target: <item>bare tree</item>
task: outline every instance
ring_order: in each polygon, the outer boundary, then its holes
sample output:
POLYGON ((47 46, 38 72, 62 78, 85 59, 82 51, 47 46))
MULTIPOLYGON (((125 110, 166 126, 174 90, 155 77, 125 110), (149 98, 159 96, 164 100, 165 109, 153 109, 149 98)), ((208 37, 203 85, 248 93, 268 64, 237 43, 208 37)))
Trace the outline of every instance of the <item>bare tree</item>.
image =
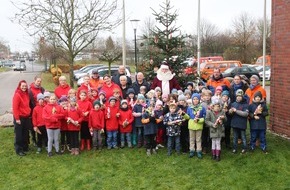
MULTIPOLYGON (((263 45, 263 41, 264 23, 264 19, 262 18, 257 20, 257 31, 256 36, 257 40, 258 56, 262 55, 263 45)), ((271 21, 268 19, 266 19, 266 54, 271 54, 271 21)))
POLYGON ((236 17, 233 21, 233 36, 235 49, 238 51, 238 59, 243 63, 250 63, 252 62, 254 57, 255 57, 255 35, 256 29, 255 20, 250 16, 246 13, 243 13, 239 15, 241 16, 236 17))
POLYGON ((114 17, 114 15, 117 11, 117 0, 92 0, 88 1, 80 0, 57 0, 59 1, 51 0, 27 0, 21 4, 13 3, 20 10, 15 16, 14 21, 18 21, 19 24, 23 26, 28 33, 32 35, 37 34, 49 38, 53 35, 61 48, 65 51, 70 67, 70 84, 73 88, 73 67, 74 59, 77 55, 80 52, 95 40, 99 31, 108 31, 110 30, 120 23, 120 17, 114 17))

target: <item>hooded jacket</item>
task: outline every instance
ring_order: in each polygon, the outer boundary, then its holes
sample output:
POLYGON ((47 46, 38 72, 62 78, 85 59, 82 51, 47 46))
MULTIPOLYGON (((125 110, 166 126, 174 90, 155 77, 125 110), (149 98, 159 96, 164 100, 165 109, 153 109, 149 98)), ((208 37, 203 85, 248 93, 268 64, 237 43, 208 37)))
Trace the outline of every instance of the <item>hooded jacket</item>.
POLYGON ((40 86, 36 86, 34 82, 30 84, 30 87, 28 91, 29 96, 30 100, 30 106, 32 110, 36 105, 37 101, 37 96, 39 93, 43 93, 42 94, 46 91, 45 90, 44 88, 40 86))
POLYGON ((60 100, 61 96, 68 96, 68 91, 72 88, 67 84, 63 85, 64 86, 59 85, 59 86, 55 88, 54 93, 58 100, 59 98, 60 100))
POLYGON ((15 119, 16 120, 20 120, 20 117, 29 117, 31 112, 31 109, 29 105, 30 100, 29 99, 28 91, 26 90, 25 92, 20 89, 20 86, 22 82, 26 82, 27 81, 23 80, 21 81, 20 81, 16 90, 15 91, 12 102, 13 111, 13 115, 15 119))
POLYGON ((105 118, 103 110, 99 109, 99 110, 92 109, 90 112, 89 117, 89 128, 92 128, 98 130, 104 129, 105 122, 105 118))
POLYGON ((81 125, 82 120, 83 122, 83 117, 82 113, 78 108, 74 108, 68 107, 67 111, 66 109, 65 112, 66 110, 66 115, 65 119, 66 121, 69 117, 70 118, 75 121, 78 121, 79 125, 77 126, 72 123, 68 123, 67 126, 67 130, 70 131, 80 131, 81 125))
POLYGON ((250 129, 253 130, 265 130, 267 126, 266 120, 266 116, 268 116, 268 111, 266 103, 264 101, 258 102, 253 101, 253 103, 249 105, 249 115, 250 129), (255 112, 257 108, 260 104, 262 108, 262 113, 260 114, 255 114, 255 112), (254 116, 258 116, 259 118, 260 119, 255 119, 254 116))
POLYGON ((132 123, 134 122, 134 118, 132 114, 132 111, 128 106, 127 109, 120 108, 119 112, 120 114, 120 115, 118 119, 120 127, 120 132, 123 133, 131 133, 132 131, 132 123), (127 126, 123 126, 123 124, 127 119, 128 124, 127 126))
POLYGON ((63 110, 62 112, 62 107, 56 104, 57 103, 53 104, 49 103, 43 108, 43 118, 45 122, 45 125, 47 129, 56 129, 61 127, 61 119, 65 118, 63 117, 65 116, 63 110))
POLYGON ((32 118, 32 122, 34 127, 38 127, 46 125, 45 124, 45 122, 43 118, 43 109, 45 105, 44 106, 44 102, 43 105, 41 105, 37 104, 35 108, 33 109, 32 118))

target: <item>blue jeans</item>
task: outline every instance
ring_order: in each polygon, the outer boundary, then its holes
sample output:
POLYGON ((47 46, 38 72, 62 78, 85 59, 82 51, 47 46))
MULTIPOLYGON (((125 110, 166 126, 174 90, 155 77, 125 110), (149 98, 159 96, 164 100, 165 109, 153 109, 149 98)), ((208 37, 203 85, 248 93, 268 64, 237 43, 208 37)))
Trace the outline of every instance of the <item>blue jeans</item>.
POLYGON ((117 145, 117 137, 118 131, 107 131, 107 146, 110 147, 116 147, 117 145))
POLYGON ((250 143, 251 149, 255 149, 256 145, 257 136, 258 138, 259 136, 260 142, 260 146, 262 150, 265 150, 266 148, 266 139, 265 134, 266 136, 266 130, 264 129, 260 130, 258 129, 256 130, 252 130, 250 131, 251 137, 251 141, 250 143))
POLYGON ((138 144, 141 143, 142 144, 143 143, 144 135, 144 127, 143 126, 141 127, 137 127, 137 132, 138 144))
POLYGON ((240 133, 241 133, 242 143, 242 145, 243 149, 247 149, 246 134, 245 130, 234 128, 233 129, 233 136, 234 134, 233 141, 233 149, 237 149, 239 134, 240 133))
POLYGON ((126 136, 127 143, 130 144, 131 142, 131 133, 121 133, 120 138, 121 139, 121 143, 125 143, 125 138, 126 136))
POLYGON ((171 154, 172 152, 172 147, 175 141, 175 149, 177 153, 180 153, 180 135, 177 136, 168 136, 167 146, 168 154, 171 154))

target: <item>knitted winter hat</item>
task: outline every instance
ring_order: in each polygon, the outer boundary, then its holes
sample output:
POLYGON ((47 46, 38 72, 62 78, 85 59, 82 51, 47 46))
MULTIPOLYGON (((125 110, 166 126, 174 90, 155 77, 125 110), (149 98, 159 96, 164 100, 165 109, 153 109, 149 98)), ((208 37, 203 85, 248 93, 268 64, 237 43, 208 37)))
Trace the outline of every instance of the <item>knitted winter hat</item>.
POLYGON ((244 94, 244 93, 242 89, 238 89, 236 92, 236 96, 243 96, 244 94))
POLYGON ((178 96, 183 94, 183 91, 182 90, 178 90, 177 92, 178 96))
POLYGON ((186 99, 186 97, 182 94, 178 96, 178 101, 185 101, 186 99))
POLYGON ((40 94, 37 94, 37 101, 41 100, 39 99, 44 99, 44 95, 42 93, 38 93, 40 94))
POLYGON ((45 96, 43 97, 50 97, 51 96, 50 92, 46 91, 45 91, 43 95, 45 96))
POLYGON ((175 89, 172 89, 171 93, 174 94, 178 95, 178 93, 177 89, 173 88, 175 89))
POLYGON ((95 107, 95 105, 99 105, 100 108, 101 106, 101 105, 100 101, 97 100, 93 102, 93 106, 95 107))
POLYGON ((128 104, 127 100, 125 99, 121 100, 120 106, 121 105, 125 104, 123 103, 128 104))
POLYGON ((100 92, 99 90, 99 97, 102 93, 106 98, 106 94, 105 91, 101 90, 100 92))
POLYGON ((155 105, 163 105, 163 102, 162 101, 158 99, 159 100, 157 100, 155 105))
POLYGON ((183 91, 185 92, 182 94, 186 95, 189 94, 191 97, 191 91, 187 89, 183 91))
POLYGON ((221 106, 221 103, 219 99, 213 99, 212 103, 210 104, 213 105, 217 105, 221 106))
POLYGON ((145 98, 143 94, 138 94, 137 99, 140 99, 145 100, 145 98))
POLYGON ((256 75, 252 75, 250 79, 252 79, 252 78, 256 80, 258 84, 259 82, 259 77, 256 75))
POLYGON ((191 98, 191 99, 198 98, 199 101, 200 99, 200 94, 196 93, 194 93, 191 98))
POLYGON ((61 99, 60 97, 59 102, 63 102, 68 101, 68 100, 67 96, 61 96, 61 99))
POLYGON ((135 94, 135 92, 133 88, 129 88, 126 93, 127 95, 132 94, 136 95, 135 94))
POLYGON ((222 91, 223 90, 221 86, 217 86, 215 90, 216 91, 222 91))
POLYGON ((262 93, 259 91, 258 91, 254 94, 254 98, 256 98, 258 95, 262 100, 262 93))
POLYGON ((161 93, 161 88, 157 86, 155 89, 155 92, 160 91, 161 93))
POLYGON ((222 93, 222 97, 223 96, 225 95, 229 97, 229 91, 228 90, 224 90, 222 93))
POLYGON ((112 95, 109 99, 109 102, 113 101, 111 100, 117 101, 117 98, 113 96, 112 95))

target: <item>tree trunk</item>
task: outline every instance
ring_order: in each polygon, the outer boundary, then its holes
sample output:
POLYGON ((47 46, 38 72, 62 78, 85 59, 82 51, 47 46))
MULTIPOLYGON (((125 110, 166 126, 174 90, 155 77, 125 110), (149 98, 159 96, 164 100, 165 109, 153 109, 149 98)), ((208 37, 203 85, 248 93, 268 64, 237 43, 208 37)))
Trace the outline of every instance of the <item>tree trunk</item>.
POLYGON ((70 73, 69 71, 70 84, 71 88, 74 88, 74 84, 73 73, 74 68, 73 67, 73 58, 69 63, 69 67, 71 67, 69 69, 70 73))

